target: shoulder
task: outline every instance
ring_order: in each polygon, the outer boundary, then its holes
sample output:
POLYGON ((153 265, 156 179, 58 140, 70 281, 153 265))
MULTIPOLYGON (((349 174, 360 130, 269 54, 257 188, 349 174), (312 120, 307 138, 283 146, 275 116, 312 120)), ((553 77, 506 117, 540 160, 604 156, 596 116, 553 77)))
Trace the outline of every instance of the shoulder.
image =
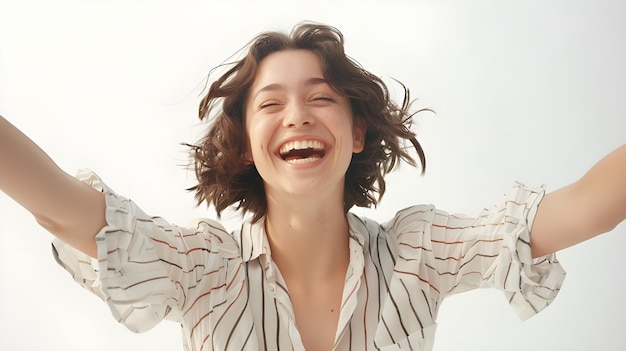
POLYGON ((221 223, 215 220, 206 218, 199 218, 194 221, 194 225, 181 229, 189 235, 199 235, 204 240, 210 243, 211 250, 216 253, 218 252, 222 254, 224 258, 233 258, 240 257, 240 245, 236 239, 234 233, 229 233, 221 223))
POLYGON ((402 238, 406 234, 419 232, 432 225, 435 221, 441 222, 443 217, 447 217, 447 213, 436 209, 434 205, 422 204, 408 207, 396 212, 394 216, 388 220, 382 222, 366 217, 358 216, 352 213, 349 214, 349 221, 352 231, 360 234, 367 240, 376 240, 383 239, 387 240, 391 237, 397 240, 402 238))

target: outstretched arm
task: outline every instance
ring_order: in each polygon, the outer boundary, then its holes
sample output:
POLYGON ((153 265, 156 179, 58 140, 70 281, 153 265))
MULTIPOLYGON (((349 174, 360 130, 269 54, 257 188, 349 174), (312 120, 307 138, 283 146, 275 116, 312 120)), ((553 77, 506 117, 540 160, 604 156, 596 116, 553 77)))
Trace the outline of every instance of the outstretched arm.
POLYGON ((578 181, 546 195, 539 206, 537 214, 531 232, 531 245, 533 257, 537 257, 545 255, 573 245, 611 230, 626 218, 626 144, 606 156, 595 165, 578 181))
POLYGON ((95 234, 105 225, 105 206, 103 194, 82 183, 63 171, 51 160, 49 156, 24 134, 6 120, 0 116, 0 189, 32 213, 41 225, 53 234, 74 247, 93 257, 96 256, 95 234))

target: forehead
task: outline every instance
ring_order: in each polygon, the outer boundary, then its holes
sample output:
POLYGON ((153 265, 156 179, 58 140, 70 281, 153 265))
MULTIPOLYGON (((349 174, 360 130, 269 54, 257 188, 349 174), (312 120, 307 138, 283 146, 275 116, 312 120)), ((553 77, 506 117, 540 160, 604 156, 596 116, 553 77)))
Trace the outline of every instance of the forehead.
POLYGON ((282 50, 271 54, 266 57, 260 62, 256 72, 251 91, 259 89, 268 84, 279 84, 284 85, 297 84, 313 78, 324 78, 324 72, 321 59, 317 54, 311 51, 302 49, 291 49, 287 50, 282 50))

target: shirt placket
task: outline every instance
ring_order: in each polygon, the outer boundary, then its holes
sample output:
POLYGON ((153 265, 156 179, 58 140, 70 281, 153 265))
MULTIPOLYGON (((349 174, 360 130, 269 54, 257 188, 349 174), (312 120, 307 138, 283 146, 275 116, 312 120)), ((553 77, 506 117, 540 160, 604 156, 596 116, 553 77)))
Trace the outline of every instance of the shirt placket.
POLYGON ((296 325, 295 315, 286 284, 278 268, 273 261, 264 255, 263 257, 267 266, 267 273, 266 277, 268 285, 276 301, 280 321, 287 321, 287 328, 290 340, 294 350, 305 350, 301 337, 296 325))
POLYGON ((342 344, 341 341, 344 336, 348 326, 357 307, 358 303, 358 291, 360 287, 364 268, 364 264, 363 241, 361 236, 357 233, 351 232, 349 245, 350 251, 350 260, 345 280, 340 314, 333 350, 336 350, 337 346, 342 344))

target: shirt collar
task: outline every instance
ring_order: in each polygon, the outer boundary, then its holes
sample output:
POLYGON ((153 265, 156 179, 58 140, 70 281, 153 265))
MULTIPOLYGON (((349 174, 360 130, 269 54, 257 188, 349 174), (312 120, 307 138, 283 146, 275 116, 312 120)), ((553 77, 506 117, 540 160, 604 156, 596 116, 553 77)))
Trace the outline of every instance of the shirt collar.
MULTIPOLYGON (((271 257, 271 252, 269 243, 265 229, 265 220, 264 218, 252 224, 250 220, 245 221, 239 233, 239 238, 236 238, 239 242, 243 262, 248 262, 259 258, 263 255, 267 257, 271 257)), ((362 234, 367 233, 366 224, 357 216, 349 212, 347 216, 348 221, 350 238, 350 247, 352 251, 358 247, 361 255, 357 254, 362 260, 362 255, 364 250, 366 237, 362 234)), ((354 252, 351 252, 351 262, 353 261, 353 257, 354 252)))
POLYGON ((264 218, 252 224, 250 220, 245 221, 240 231, 238 240, 240 245, 241 255, 243 262, 248 262, 260 258, 264 266, 267 264, 271 256, 271 252, 265 229, 265 219, 264 218), (260 257, 266 257, 263 259, 260 257))

